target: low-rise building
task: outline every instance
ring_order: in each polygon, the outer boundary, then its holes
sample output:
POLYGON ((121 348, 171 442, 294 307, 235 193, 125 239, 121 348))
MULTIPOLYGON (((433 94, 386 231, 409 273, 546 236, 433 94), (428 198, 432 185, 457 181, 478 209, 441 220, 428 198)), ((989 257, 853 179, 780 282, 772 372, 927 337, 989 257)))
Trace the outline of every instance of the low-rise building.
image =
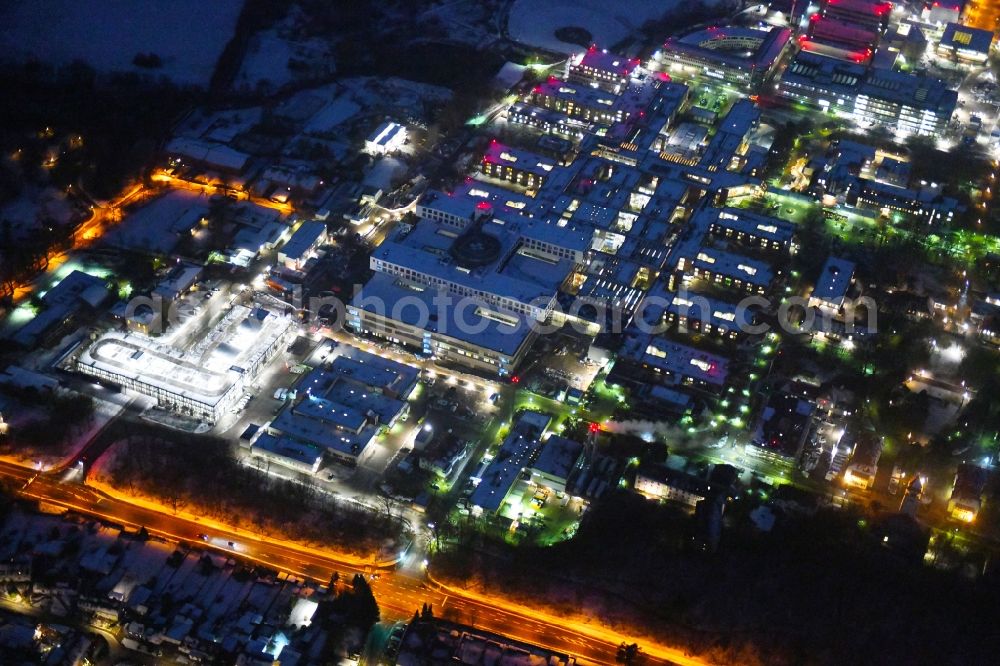
POLYGON ((402 149, 407 140, 407 131, 402 125, 389 121, 385 121, 365 140, 365 152, 374 156, 380 156, 394 153, 402 149))
POLYGON ((939 56, 982 65, 987 62, 995 36, 992 31, 964 26, 958 23, 948 23, 941 38, 936 50, 939 56))
POLYGON ((287 467, 294 470, 308 474, 315 474, 319 470, 322 460, 322 451, 315 446, 297 441, 288 437, 280 437, 263 431, 252 443, 250 450, 253 457, 287 467))
POLYGON ((666 501, 674 501, 694 507, 709 495, 709 486, 707 482, 691 474, 662 465, 640 467, 636 474, 634 489, 648 498, 666 501))
POLYGON ((287 268, 293 270, 301 270, 307 261, 314 255, 316 248, 323 244, 327 238, 327 230, 326 223, 319 221, 307 221, 302 224, 292 235, 278 253, 278 261, 287 268))
POLYGON ((808 302, 809 307, 813 307, 833 312, 839 312, 844 306, 847 295, 854 281, 855 266, 852 262, 836 257, 830 256, 825 263, 821 270, 808 302))
POLYGON ((844 477, 844 483, 849 486, 867 490, 871 488, 874 484, 878 468, 878 464, 882 450, 882 438, 872 432, 864 431, 858 434, 844 477))
POLYGON ((985 488, 988 477, 987 471, 983 468, 968 464, 963 464, 958 467, 954 482, 954 487, 948 503, 948 513, 952 518, 970 523, 974 521, 982 508, 985 488))
POLYGON ((646 333, 629 333, 610 374, 608 382, 638 386, 645 384, 700 390, 712 394, 722 393, 727 385, 729 361, 724 357, 646 333))
POLYGON ((556 435, 550 435, 542 444, 537 456, 529 468, 532 482, 550 489, 556 492, 565 492, 567 483, 573 471, 577 469, 582 459, 584 448, 581 443, 556 435))

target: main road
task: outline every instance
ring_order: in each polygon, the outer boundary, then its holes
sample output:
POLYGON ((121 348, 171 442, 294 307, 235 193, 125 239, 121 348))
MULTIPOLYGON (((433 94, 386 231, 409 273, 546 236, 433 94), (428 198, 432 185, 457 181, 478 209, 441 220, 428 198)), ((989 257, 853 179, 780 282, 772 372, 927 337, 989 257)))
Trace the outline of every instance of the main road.
POLYGON ((650 644, 613 631, 596 622, 582 622, 554 616, 543 608, 531 609, 514 605, 505 599, 486 596, 441 584, 426 575, 420 562, 411 568, 374 564, 350 555, 273 539, 205 520, 173 514, 164 508, 116 498, 99 490, 65 479, 67 474, 47 474, 0 462, 0 479, 17 495, 45 506, 64 509, 130 528, 145 528, 149 534, 169 540, 217 550, 283 572, 324 583, 336 572, 342 577, 360 573, 373 576, 372 587, 385 619, 407 620, 425 603, 433 605, 436 614, 516 639, 574 655, 583 663, 615 664, 618 645, 624 641, 640 643, 646 651, 646 663, 692 666, 706 662, 688 656, 682 650, 650 644))

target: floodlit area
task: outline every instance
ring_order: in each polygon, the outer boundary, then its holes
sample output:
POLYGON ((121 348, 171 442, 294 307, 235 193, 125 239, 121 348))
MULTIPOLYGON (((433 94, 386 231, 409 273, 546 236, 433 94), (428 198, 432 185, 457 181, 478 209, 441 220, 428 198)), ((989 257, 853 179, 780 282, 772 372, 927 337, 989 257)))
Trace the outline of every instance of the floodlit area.
POLYGON ((584 45, 567 43, 556 36, 556 31, 562 28, 581 28, 590 33, 593 42, 603 47, 609 46, 627 37, 644 23, 661 17, 676 5, 676 0, 624 0, 612 3, 595 0, 517 0, 511 8, 508 28, 512 38, 524 44, 564 53, 576 53, 585 49, 584 45))
POLYGON ((155 398, 161 407, 213 423, 232 405, 284 343, 292 326, 291 319, 260 308, 250 308, 237 305, 227 312, 220 322, 187 348, 176 348, 144 335, 133 333, 108 332, 81 355, 77 368, 81 372, 155 398))

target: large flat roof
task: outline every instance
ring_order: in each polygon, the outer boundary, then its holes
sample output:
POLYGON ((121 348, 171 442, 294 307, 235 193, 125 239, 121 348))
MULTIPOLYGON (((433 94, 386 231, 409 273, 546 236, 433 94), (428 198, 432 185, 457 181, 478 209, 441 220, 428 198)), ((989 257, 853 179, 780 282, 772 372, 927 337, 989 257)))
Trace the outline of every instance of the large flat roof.
POLYGON ((648 334, 639 334, 628 337, 621 353, 625 358, 670 372, 681 378, 688 377, 718 386, 724 385, 728 374, 728 359, 702 350, 648 334))
POLYGON ((711 218, 711 223, 721 227, 744 233, 753 236, 784 244, 790 242, 794 234, 795 225, 787 221, 742 209, 731 208, 715 209, 710 208, 701 210, 697 215, 705 215, 711 218))
POLYGON ((352 306, 393 319, 402 323, 511 356, 515 354, 531 333, 530 326, 523 315, 505 311, 452 296, 452 301, 434 299, 443 293, 433 288, 425 288, 410 284, 399 278, 383 273, 376 273, 357 294, 352 302, 352 306), (425 318, 414 304, 421 303, 424 311, 433 315, 434 319, 425 318), (409 303, 406 307, 396 304, 409 303))
POLYGON ((481 481, 470 497, 470 503, 481 508, 486 512, 497 512, 523 469, 529 465, 531 458, 540 446, 536 440, 517 434, 511 434, 505 440, 496 456, 483 473, 481 481))
POLYGON ((782 79, 820 87, 833 93, 853 97, 863 95, 924 110, 952 113, 957 102, 957 93, 939 79, 844 62, 802 51, 784 72, 782 79))
POLYGON ((941 46, 949 47, 959 51, 969 51, 988 55, 995 35, 992 31, 982 29, 967 27, 958 23, 947 23, 940 42, 941 46))
POLYGON ((302 464, 312 466, 323 456, 321 450, 313 445, 293 440, 287 437, 273 435, 265 432, 260 434, 252 444, 252 450, 261 450, 280 458, 284 458, 302 464))
POLYGON ((568 478, 583 451, 583 444, 557 435, 550 435, 543 443, 535 461, 531 466, 532 471, 547 475, 564 480, 568 478))
POLYGON ((692 259, 694 265, 705 270, 718 274, 741 280, 748 283, 764 287, 769 286, 773 279, 773 273, 770 266, 765 262, 738 254, 703 246, 692 259))
POLYGON ((736 26, 711 26, 687 34, 679 38, 670 38, 663 44, 666 50, 700 57, 721 62, 733 67, 745 69, 769 69, 775 62, 792 37, 792 31, 786 28, 773 27, 768 31, 736 26), (756 47, 750 52, 739 52, 725 47, 728 41, 743 41, 756 41, 756 47))
POLYGON ((630 59, 606 50, 591 46, 579 56, 573 67, 581 67, 611 72, 627 77, 638 67, 640 61, 636 59, 630 59))
MULTIPOLYGON (((500 220, 486 221, 480 231, 499 240, 500 250, 496 259, 485 265, 473 268, 462 267, 448 252, 461 234, 454 229, 428 220, 420 223, 407 234, 394 236, 372 252, 372 258, 412 270, 421 275, 439 279, 445 283, 464 287, 525 303, 537 303, 552 298, 565 278, 573 268, 573 262, 567 259, 547 261, 540 258, 530 257, 516 250, 522 235, 560 245, 572 241, 574 249, 585 249, 590 243, 574 237, 572 229, 549 228, 545 223, 519 222, 507 224, 500 220)), ((412 281, 423 281, 422 277, 416 276, 412 281)))
POLYGON ((855 264, 847 260, 831 256, 827 260, 821 270, 811 297, 827 302, 839 304, 846 295, 854 275, 855 264))
POLYGON ((144 383, 204 404, 215 405, 232 388, 246 367, 253 366, 272 344, 286 333, 292 322, 288 318, 261 310, 235 305, 219 323, 188 349, 178 349, 143 335, 113 331, 105 334, 81 354, 79 365, 144 383))
POLYGON ((316 244, 319 239, 326 231, 326 226, 325 222, 317 221, 307 221, 300 226, 282 248, 281 253, 287 257, 294 259, 299 259, 316 244))

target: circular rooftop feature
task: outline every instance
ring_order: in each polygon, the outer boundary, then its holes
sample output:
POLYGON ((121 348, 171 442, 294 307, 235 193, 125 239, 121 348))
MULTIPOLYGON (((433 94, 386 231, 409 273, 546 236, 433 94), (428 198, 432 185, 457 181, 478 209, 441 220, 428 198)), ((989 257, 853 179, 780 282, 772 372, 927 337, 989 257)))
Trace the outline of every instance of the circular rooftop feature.
POLYGON ((450 253, 459 265, 469 268, 473 268, 487 265, 495 261, 499 258, 501 250, 501 243, 498 238, 478 229, 473 229, 456 239, 450 249, 450 253))

